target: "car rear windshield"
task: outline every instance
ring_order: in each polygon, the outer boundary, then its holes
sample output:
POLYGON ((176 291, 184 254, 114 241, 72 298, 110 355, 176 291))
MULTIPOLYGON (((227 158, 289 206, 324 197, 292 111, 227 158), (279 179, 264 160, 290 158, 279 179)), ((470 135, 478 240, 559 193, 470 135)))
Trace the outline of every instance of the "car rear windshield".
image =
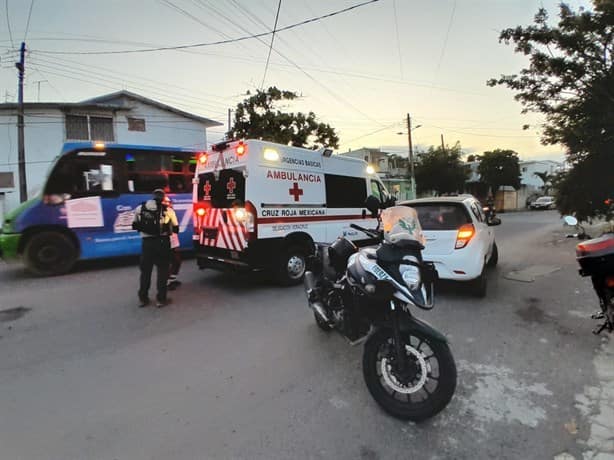
POLYGON ((541 197, 536 200, 536 202, 542 203, 544 202, 548 202, 552 201, 552 198, 550 197, 541 197))
POLYGON ((456 230, 464 224, 471 223, 470 218, 462 205, 449 204, 443 203, 424 203, 409 205, 417 211, 420 223, 423 230, 456 230))

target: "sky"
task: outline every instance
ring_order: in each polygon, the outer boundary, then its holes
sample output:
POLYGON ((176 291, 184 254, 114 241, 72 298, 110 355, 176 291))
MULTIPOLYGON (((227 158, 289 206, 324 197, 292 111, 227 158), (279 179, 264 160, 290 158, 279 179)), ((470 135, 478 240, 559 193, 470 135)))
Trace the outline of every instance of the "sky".
MULTIPOLYGON (((501 29, 529 24, 541 5, 556 19, 557 0, 379 0, 341 14, 277 33, 267 68, 271 36, 185 50, 109 55, 50 53, 65 52, 117 51, 221 41, 273 30, 279 0, 5 0, 0 6, 0 101, 15 102, 17 90, 16 50, 23 39, 27 42, 25 100, 47 102, 77 101, 124 89, 224 123, 224 127, 208 129, 208 141, 222 140, 229 112, 249 91, 274 86, 299 93, 301 97, 283 108, 292 111, 314 111, 320 121, 333 125, 340 137, 340 151, 368 147, 408 155, 406 116, 411 114, 413 145, 420 150, 443 142, 449 146, 459 142, 465 153, 480 153, 497 148, 517 150, 521 159, 564 159, 561 146, 545 146, 540 143, 540 117, 536 114, 523 114, 513 92, 503 87, 487 87, 487 79, 521 71, 528 60, 497 40, 501 29)), ((369 1, 365 0, 281 0, 277 29, 369 1)), ((590 1, 567 1, 573 8, 590 7, 590 1)))

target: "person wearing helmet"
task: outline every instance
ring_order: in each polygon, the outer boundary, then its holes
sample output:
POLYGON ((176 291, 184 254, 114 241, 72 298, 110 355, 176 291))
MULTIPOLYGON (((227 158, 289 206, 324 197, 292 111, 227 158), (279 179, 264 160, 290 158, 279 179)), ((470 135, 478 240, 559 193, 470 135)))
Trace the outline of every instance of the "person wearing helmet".
MULTIPOLYGON (((167 286, 168 290, 174 290, 182 284, 177 278, 182 264, 181 254, 179 249, 180 245, 179 234, 175 232, 170 235, 170 242, 171 254, 167 286)), ((168 209, 173 209, 172 201, 170 197, 166 196, 163 204, 167 206, 168 209)), ((173 225, 178 227, 178 222, 175 216, 173 225)))
POLYGON ((136 208, 132 229, 140 231, 142 239, 142 251, 140 265, 140 281, 138 294, 139 300, 139 307, 144 307, 150 304, 149 291, 153 267, 157 267, 157 288, 156 305, 160 308, 166 306, 170 301, 167 296, 167 281, 171 254, 170 243, 170 236, 174 233, 178 233, 177 219, 174 211, 163 204, 166 195, 163 189, 155 189, 151 200, 144 202, 136 208))

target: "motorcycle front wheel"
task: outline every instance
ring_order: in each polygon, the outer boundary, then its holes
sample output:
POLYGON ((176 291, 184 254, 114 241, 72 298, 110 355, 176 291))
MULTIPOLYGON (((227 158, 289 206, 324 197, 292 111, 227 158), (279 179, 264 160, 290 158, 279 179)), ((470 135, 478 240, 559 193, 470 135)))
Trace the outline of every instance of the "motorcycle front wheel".
POLYGON ((457 373, 454 359, 447 344, 416 331, 402 333, 407 358, 405 368, 401 370, 396 362, 396 353, 391 329, 382 329, 371 336, 365 344, 363 356, 363 373, 366 384, 373 398, 386 412, 397 418, 420 422, 432 417, 444 409, 453 396, 456 386, 457 373))

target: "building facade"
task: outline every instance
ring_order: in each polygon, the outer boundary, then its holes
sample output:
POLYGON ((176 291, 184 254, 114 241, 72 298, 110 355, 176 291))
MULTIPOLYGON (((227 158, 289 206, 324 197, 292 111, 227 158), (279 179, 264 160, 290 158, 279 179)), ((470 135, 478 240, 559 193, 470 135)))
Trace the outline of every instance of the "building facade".
MULTIPOLYGON (((128 91, 121 91, 80 102, 72 103, 24 103, 24 125, 26 176, 28 198, 35 196, 44 183, 47 173, 65 142, 89 140, 128 144, 135 144, 202 149, 207 147, 207 128, 222 125, 218 122, 180 110, 128 91)), ((17 103, 0 104, 0 125, 5 133, 0 138, 0 218, 19 204, 19 186, 17 135, 17 103)))

